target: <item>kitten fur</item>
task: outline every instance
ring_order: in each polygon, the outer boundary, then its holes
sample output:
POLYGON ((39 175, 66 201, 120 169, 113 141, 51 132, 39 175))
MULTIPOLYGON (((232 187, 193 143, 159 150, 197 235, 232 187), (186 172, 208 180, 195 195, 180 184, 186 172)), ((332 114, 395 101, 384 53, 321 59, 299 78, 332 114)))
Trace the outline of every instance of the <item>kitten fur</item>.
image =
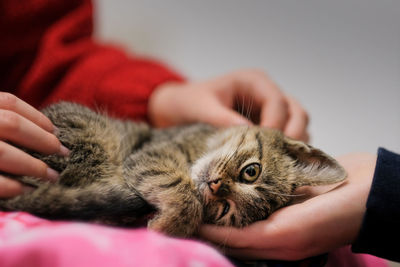
POLYGON ((119 226, 135 226, 147 218, 149 228, 174 236, 187 237, 196 235, 200 224, 205 223, 238 227, 243 227, 255 221, 265 219, 275 210, 289 204, 295 189, 300 186, 337 183, 345 179, 346 174, 343 168, 332 158, 321 151, 302 142, 287 138, 278 131, 264 128, 243 126, 219 129, 208 125, 200 124, 162 129, 153 129, 146 124, 114 119, 77 104, 62 102, 42 110, 58 128, 57 135, 60 140, 71 152, 68 157, 53 155, 45 156, 32 152, 31 154, 41 159, 60 173, 60 179, 54 183, 41 181, 32 177, 14 177, 22 182, 33 187, 32 191, 10 199, 0 200, 0 210, 21 210, 46 218, 90 221, 119 226))

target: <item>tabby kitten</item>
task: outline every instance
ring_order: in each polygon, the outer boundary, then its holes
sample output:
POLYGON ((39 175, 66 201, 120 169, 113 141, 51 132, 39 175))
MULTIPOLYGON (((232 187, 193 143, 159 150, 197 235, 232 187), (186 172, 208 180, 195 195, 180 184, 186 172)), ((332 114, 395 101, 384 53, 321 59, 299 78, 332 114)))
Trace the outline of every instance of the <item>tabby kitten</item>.
POLYGON ((205 223, 241 227, 265 218, 278 208, 288 205, 296 188, 305 185, 331 184, 341 181, 346 177, 344 169, 332 158, 321 151, 299 141, 291 140, 275 130, 244 126, 220 129, 207 125, 192 125, 160 130, 151 128, 145 124, 113 119, 90 110, 80 105, 64 102, 49 107, 43 111, 58 129, 58 136, 62 143, 72 151, 67 158, 54 155, 46 156, 30 153, 44 161, 52 168, 60 172, 60 179, 54 183, 40 181, 31 177, 15 177, 20 181, 34 187, 32 191, 10 199, 0 201, 0 209, 26 211, 39 216, 51 219, 85 220, 120 226, 134 226, 147 218, 149 228, 172 235, 186 237, 195 235, 200 224, 205 223))

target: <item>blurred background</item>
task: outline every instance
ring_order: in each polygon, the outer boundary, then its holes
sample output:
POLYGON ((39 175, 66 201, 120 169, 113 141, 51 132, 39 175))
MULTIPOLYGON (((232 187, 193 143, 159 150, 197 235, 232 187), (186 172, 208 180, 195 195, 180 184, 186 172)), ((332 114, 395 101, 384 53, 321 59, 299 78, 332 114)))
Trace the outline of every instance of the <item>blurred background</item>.
POLYGON ((269 1, 213 0, 191 1, 178 0, 116 1, 101 0, 96 2, 97 32, 98 38, 123 45, 127 50, 157 58, 167 63, 190 79, 205 79, 243 68, 256 68, 264 70, 286 93, 294 96, 305 106, 311 117, 310 131, 312 138, 311 143, 334 156, 354 151, 376 152, 377 146, 383 146, 396 152, 400 151, 400 0, 347 0, 325 1, 315 0, 293 1, 269 1))

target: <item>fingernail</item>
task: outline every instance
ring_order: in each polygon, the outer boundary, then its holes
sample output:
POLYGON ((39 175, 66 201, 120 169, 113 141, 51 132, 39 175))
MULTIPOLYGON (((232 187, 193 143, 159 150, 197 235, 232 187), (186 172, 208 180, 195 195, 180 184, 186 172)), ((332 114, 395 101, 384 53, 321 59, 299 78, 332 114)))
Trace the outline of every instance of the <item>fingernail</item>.
POLYGON ((53 134, 57 136, 58 136, 60 131, 59 130, 56 126, 53 125, 53 134))
POLYGON ((63 145, 61 143, 60 149, 58 153, 58 155, 63 156, 69 156, 70 154, 70 150, 63 145))
POLYGON ((23 185, 22 188, 22 192, 25 193, 29 193, 35 190, 35 188, 30 186, 23 185))
POLYGON ((58 172, 51 168, 47 168, 47 172, 46 175, 47 175, 46 177, 51 181, 57 181, 59 177, 60 176, 58 172))

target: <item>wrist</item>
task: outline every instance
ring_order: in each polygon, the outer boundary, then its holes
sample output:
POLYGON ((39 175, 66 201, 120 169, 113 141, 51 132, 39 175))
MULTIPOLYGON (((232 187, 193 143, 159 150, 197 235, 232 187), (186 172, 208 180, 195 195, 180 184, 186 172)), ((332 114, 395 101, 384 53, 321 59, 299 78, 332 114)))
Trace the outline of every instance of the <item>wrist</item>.
POLYGON ((349 237, 350 244, 354 242, 359 234, 363 220, 366 211, 367 201, 370 191, 376 163, 376 156, 368 153, 354 153, 342 157, 338 159, 348 173, 347 185, 346 187, 349 191, 347 208, 352 215, 349 224, 353 226, 351 229, 351 233, 349 237))

